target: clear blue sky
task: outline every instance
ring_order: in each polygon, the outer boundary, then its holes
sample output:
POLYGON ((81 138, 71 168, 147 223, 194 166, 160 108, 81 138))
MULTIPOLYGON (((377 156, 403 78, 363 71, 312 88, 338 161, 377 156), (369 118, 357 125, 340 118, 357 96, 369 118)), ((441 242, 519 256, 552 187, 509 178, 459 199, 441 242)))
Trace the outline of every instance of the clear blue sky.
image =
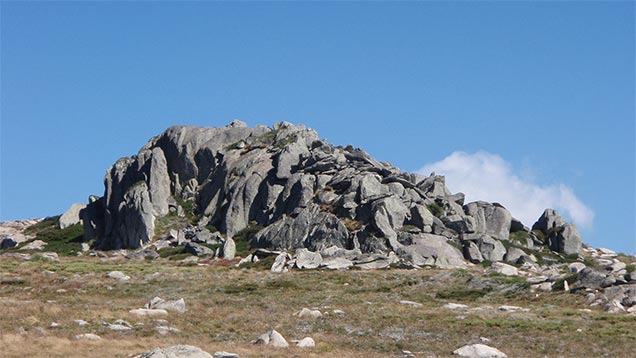
POLYGON ((483 151, 504 159, 517 179, 540 188, 564 184, 594 213, 593 224, 581 229, 585 242, 628 252, 636 252, 634 2, 322 3, 159 3, 79 2, 59 3, 1 2, 1 134, 0 221, 60 214, 72 203, 86 201, 89 194, 102 194, 104 172, 117 158, 134 154, 148 139, 174 124, 219 126, 238 118, 252 125, 286 121, 305 124, 335 144, 352 144, 407 171, 415 171, 461 150, 468 155, 483 151))

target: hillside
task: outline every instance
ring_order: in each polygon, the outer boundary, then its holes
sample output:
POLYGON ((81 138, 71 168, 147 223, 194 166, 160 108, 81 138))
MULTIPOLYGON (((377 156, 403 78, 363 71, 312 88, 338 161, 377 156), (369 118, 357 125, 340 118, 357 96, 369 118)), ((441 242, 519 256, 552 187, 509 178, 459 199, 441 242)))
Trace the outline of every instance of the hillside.
POLYGON ((282 122, 271 128, 235 122, 220 128, 176 126, 149 140, 136 155, 120 159, 106 171, 103 196, 91 196, 87 204, 74 204, 67 212, 49 218, 0 224, 0 301, 10 313, 0 318, 1 340, 9 356, 85 356, 94 351, 98 356, 126 356, 169 344, 191 344, 210 351, 233 350, 243 356, 440 357, 468 344, 488 344, 512 356, 627 356, 636 342, 632 327, 636 320, 636 257, 585 246, 576 226, 548 207, 535 223, 522 223, 500 203, 477 202, 465 203, 465 194, 449 192, 443 176, 411 174, 376 160, 361 149, 330 144, 311 129, 282 122), (270 345, 251 345, 250 341, 271 341, 258 335, 275 329, 289 339, 313 338, 316 346, 308 350, 294 347, 284 353, 270 345), (184 300, 187 311, 164 312, 150 301, 155 297, 184 300), (131 312, 147 304, 146 310, 131 312))

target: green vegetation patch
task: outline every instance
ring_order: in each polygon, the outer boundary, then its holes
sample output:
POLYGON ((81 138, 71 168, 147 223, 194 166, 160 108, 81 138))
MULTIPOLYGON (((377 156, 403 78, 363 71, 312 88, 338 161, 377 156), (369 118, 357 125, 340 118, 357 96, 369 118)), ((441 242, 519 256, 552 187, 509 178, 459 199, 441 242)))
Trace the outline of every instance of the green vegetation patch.
POLYGON ((45 249, 65 256, 73 256, 81 251, 81 244, 83 241, 83 229, 82 224, 78 223, 70 226, 64 229, 59 228, 59 216, 55 216, 46 219, 25 229, 25 234, 35 236, 35 239, 43 241, 47 243, 45 249))
POLYGON ((437 202, 433 202, 433 203, 427 205, 427 208, 434 216, 439 218, 443 213, 443 207, 439 204, 437 202))
POLYGON ((247 256, 251 248, 251 242, 255 236, 263 227, 255 223, 250 223, 250 225, 236 233, 232 238, 235 242, 236 246, 236 255, 241 256, 247 256))
POLYGON ((489 293, 489 290, 471 289, 463 289, 452 289, 441 291, 436 294, 436 298, 441 299, 453 300, 462 301, 474 301, 484 296, 489 293))

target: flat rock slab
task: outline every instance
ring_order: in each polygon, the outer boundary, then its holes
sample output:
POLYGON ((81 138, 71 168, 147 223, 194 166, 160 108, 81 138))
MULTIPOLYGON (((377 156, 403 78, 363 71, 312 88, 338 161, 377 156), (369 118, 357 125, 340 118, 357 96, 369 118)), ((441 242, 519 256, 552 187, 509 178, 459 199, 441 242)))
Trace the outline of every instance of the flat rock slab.
POLYGON ((136 358, 213 358, 213 356, 197 347, 186 345, 178 345, 165 348, 158 348, 154 350, 146 352, 142 354, 135 357, 136 358))

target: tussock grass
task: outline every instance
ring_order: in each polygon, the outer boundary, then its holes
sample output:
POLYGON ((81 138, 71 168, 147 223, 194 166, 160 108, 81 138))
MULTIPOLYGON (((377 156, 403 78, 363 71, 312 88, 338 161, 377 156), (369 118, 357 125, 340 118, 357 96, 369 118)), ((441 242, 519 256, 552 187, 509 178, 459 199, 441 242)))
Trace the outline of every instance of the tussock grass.
POLYGON ((636 317, 577 310, 585 307, 581 296, 562 292, 531 294, 523 292, 510 296, 495 290, 471 289, 467 284, 478 278, 503 288, 514 287, 519 284, 515 279, 483 276, 483 269, 476 267, 465 270, 446 271, 430 269, 415 271, 390 270, 374 271, 294 271, 277 275, 261 268, 237 269, 221 265, 183 266, 178 262, 165 259, 150 262, 108 258, 62 257, 60 262, 24 262, 0 256, 0 344, 2 357, 85 357, 89 356, 126 357, 152 348, 177 344, 192 344, 210 352, 224 350, 238 353, 242 357, 398 357, 402 349, 415 352, 418 357, 447 357, 455 349, 465 344, 478 342, 480 336, 492 339, 491 345, 497 347, 512 357, 546 357, 630 356, 636 343, 636 317), (151 318, 133 316, 128 311, 142 306, 154 296, 186 299, 187 311, 182 314, 171 312, 165 320, 182 331, 162 336, 153 330, 157 323, 151 318), (311 336, 317 341, 317 348, 309 350, 294 348, 283 350, 251 345, 250 341, 271 329, 276 329, 289 340, 311 336), (122 318, 136 327, 132 332, 118 333, 105 328, 99 321, 111 322, 122 318), (304 307, 318 309, 326 315, 318 319, 301 319, 292 315, 304 307), (72 337, 82 333, 97 333, 104 339, 95 342, 75 341, 72 337), (130 281, 122 282, 104 277, 111 270, 123 271, 131 277, 130 281), (501 312, 496 307, 506 304, 530 308, 530 312, 501 312), (441 307, 447 302, 462 302, 470 307, 464 310, 449 310, 441 307), (421 302, 422 308, 399 304, 400 299, 421 302), (73 319, 87 320, 90 326, 80 328, 73 319), (333 309, 344 310, 344 317, 333 314, 333 309), (51 322, 59 322, 60 328, 49 328, 51 322))

